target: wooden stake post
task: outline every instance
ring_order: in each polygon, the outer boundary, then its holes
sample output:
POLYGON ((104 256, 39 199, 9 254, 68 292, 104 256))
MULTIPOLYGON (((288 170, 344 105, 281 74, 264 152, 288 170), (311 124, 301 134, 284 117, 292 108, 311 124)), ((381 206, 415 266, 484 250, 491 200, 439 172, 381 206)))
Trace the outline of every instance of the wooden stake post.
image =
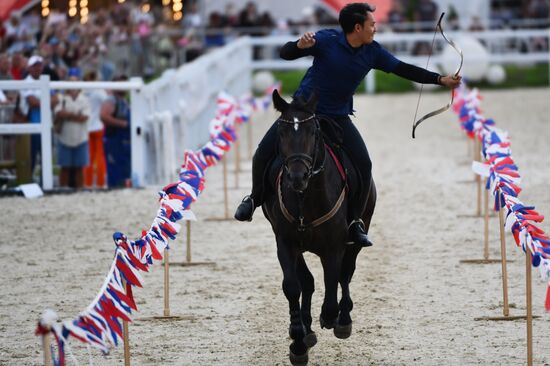
POLYGON ((501 205, 502 195, 500 191, 498 191, 498 196, 497 203, 499 210, 499 223, 500 231, 501 253, 501 262, 502 276, 503 298, 503 316, 508 318, 509 314, 508 288, 507 272, 506 249, 505 230, 504 225, 505 227, 503 208, 501 205))
POLYGON ((228 197, 227 176, 227 160, 226 156, 222 159, 223 171, 223 181, 224 203, 224 216, 220 218, 221 217, 216 217, 208 218, 204 219, 207 221, 228 221, 234 219, 229 216, 228 197))
MULTIPOLYGON (((124 357, 124 365, 126 366, 130 366, 130 355, 129 334, 129 329, 128 322, 124 320, 123 321, 123 335, 124 357)), ((122 279, 122 285, 127 293, 128 293, 127 288, 128 285, 124 279, 122 279)))
MULTIPOLYGON (((481 217, 481 189, 482 191, 481 182, 481 176, 477 174, 476 173, 475 177, 477 185, 477 204, 476 217, 481 217)), ((482 161, 481 156, 481 145, 479 139, 476 137, 474 137, 474 160, 480 162, 482 161)))
POLYGON ((239 189, 239 175, 241 171, 240 145, 239 140, 236 140, 234 145, 235 157, 235 189, 239 189))
POLYGON ((533 366, 533 339, 532 341, 533 332, 532 319, 533 321, 532 308, 532 295, 531 264, 531 256, 530 249, 526 247, 526 310, 527 314, 526 318, 527 342, 527 366, 533 366))
POLYGON ((164 317, 169 317, 170 315, 169 298, 169 263, 170 265, 169 258, 169 250, 165 248, 164 253, 164 313, 163 311, 164 317))
POLYGON ((476 264, 480 264, 499 263, 503 260, 499 259, 493 259, 489 258, 489 193, 486 188, 484 195, 484 240, 483 259, 468 259, 460 260, 460 263, 476 264))
POLYGON ((49 333, 42 334, 42 343, 44 359, 44 365, 47 366, 52 366, 52 357, 50 345, 51 332, 47 332, 49 333))

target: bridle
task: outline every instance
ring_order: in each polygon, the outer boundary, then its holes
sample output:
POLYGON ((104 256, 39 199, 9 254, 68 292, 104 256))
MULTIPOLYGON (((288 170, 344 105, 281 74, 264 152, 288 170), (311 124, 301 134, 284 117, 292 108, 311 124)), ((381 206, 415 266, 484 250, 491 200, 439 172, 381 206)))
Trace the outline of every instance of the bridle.
POLYGON ((303 164, 307 169, 306 179, 309 179, 313 176, 321 172, 324 168, 324 155, 323 157, 323 161, 319 167, 315 169, 317 162, 320 138, 320 124, 315 114, 311 114, 310 116, 301 120, 295 117, 292 121, 281 117, 278 120, 279 123, 286 123, 294 126, 295 131, 298 130, 300 125, 304 123, 313 122, 315 123, 315 142, 313 156, 303 153, 297 153, 291 154, 285 158, 283 167, 287 173, 289 170, 288 165, 295 162, 303 164))
MULTIPOLYGON (((281 187, 282 183, 282 177, 283 169, 281 169, 277 177, 276 183, 279 205, 284 216, 289 222, 297 224, 299 232, 303 232, 307 229, 316 227, 331 219, 339 210, 346 196, 347 186, 345 172, 343 176, 344 185, 338 199, 331 209, 325 214, 309 223, 305 223, 303 213, 304 207, 303 196, 303 192, 298 192, 299 197, 298 202, 298 217, 296 218, 291 214, 284 204, 281 187)), ((322 164, 315 170, 318 156, 320 139, 320 124, 315 114, 301 120, 295 118, 292 120, 288 120, 281 117, 278 121, 280 122, 294 125, 294 129, 297 131, 300 124, 310 122, 315 122, 315 143, 313 157, 307 154, 301 153, 292 154, 286 158, 283 167, 288 173, 288 164, 294 162, 300 162, 307 168, 307 179, 308 179, 324 170, 326 156, 324 146, 322 149, 322 164)), ((334 153, 330 152, 335 160, 334 153)))

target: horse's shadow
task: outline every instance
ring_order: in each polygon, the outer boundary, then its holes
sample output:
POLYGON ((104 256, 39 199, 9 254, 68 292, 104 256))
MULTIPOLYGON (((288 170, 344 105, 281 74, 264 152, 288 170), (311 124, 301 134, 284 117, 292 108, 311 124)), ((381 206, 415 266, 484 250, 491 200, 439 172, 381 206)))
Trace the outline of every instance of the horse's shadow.
MULTIPOLYGON (((356 267, 356 258, 363 247, 348 243, 348 201, 362 182, 349 160, 342 152, 339 160, 327 149, 321 127, 320 119, 314 115, 316 100, 312 97, 308 102, 298 99, 289 104, 275 90, 273 97, 275 108, 282 113, 278 121, 278 156, 268 170, 263 209, 264 214, 271 224, 277 243, 277 254, 283 273, 283 291, 289 303, 290 318, 289 335, 293 341, 290 346, 290 360, 293 365, 305 365, 308 361, 308 349, 317 344, 317 338, 312 328, 311 301, 314 290, 314 279, 305 262, 303 252, 308 251, 319 256, 324 272, 325 294, 320 316, 320 328, 332 329, 336 337, 344 339, 351 335, 352 321, 350 314, 353 308, 349 286, 356 267), (341 287, 341 298, 338 303, 337 294, 338 282, 341 287), (342 164, 347 174, 342 175, 342 164), (337 160, 343 161, 339 168, 337 160)), ((369 199, 362 217, 368 232, 376 201, 376 190, 372 177, 368 177, 369 199)))

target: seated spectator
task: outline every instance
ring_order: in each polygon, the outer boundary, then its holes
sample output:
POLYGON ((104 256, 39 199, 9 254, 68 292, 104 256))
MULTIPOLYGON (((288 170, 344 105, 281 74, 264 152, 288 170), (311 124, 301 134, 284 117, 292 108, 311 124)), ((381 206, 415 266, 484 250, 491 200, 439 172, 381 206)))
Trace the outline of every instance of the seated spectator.
MULTIPOLYGON (((107 179, 109 188, 122 187, 126 186, 131 177, 131 173, 130 116, 130 107, 126 99, 126 91, 113 91, 111 95, 103 102, 100 113, 100 118, 105 127, 104 132, 104 148, 107 167, 107 179)), ((114 77, 113 81, 124 81, 129 79, 125 76, 114 77)))
MULTIPOLYGON (((104 126, 100 118, 100 113, 102 105, 107 97, 107 93, 102 89, 88 89, 83 94, 88 98, 90 105, 90 116, 88 121, 89 143, 89 163, 84 170, 84 184, 86 188, 91 188, 95 185, 96 188, 106 188, 106 165, 103 144, 104 126)), ((97 81, 97 72, 91 71, 84 76, 84 81, 97 81)))
MULTIPOLYGON (((58 158, 57 162, 61 169, 59 177, 59 183, 60 187, 72 187, 80 190, 84 185, 84 167, 89 164, 88 129, 88 121, 90 114, 90 104, 88 99, 79 89, 68 89, 65 94, 60 97, 60 101, 55 110, 55 118, 63 120, 61 129, 58 135, 58 147, 57 145, 58 158)), ((74 68, 69 71, 69 81, 75 81, 80 80, 80 71, 74 68)))
POLYGON ((481 21, 480 17, 476 16, 472 16, 470 24, 468 30, 472 32, 482 31, 485 29, 481 21))

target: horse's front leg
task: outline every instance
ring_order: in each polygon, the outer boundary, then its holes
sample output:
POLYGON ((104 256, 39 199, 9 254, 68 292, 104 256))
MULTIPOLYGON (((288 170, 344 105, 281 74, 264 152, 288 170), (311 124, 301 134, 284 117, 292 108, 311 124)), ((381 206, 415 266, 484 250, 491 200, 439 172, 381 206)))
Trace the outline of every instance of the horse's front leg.
POLYGON ((292 248, 281 239, 277 238, 277 254, 283 273, 283 280, 282 287, 289 304, 290 322, 289 332, 290 338, 294 340, 290 346, 290 360, 293 365, 305 365, 308 361, 308 348, 304 341, 304 337, 306 334, 306 330, 302 321, 299 301, 301 292, 301 288, 297 274, 297 261, 300 253, 292 248))
POLYGON ((337 322, 334 329, 334 335, 338 338, 344 339, 349 337, 351 335, 352 327, 352 320, 350 314, 353 308, 353 302, 350 295, 349 285, 350 283, 356 267, 356 259, 359 252, 361 251, 362 247, 353 245, 346 246, 346 248, 342 263, 340 278, 340 283, 342 291, 341 299, 339 305, 339 314, 337 322))
POLYGON ((338 308, 337 295, 338 283, 340 276, 341 263, 343 254, 339 251, 330 253, 321 257, 324 274, 325 292, 324 300, 320 317, 320 324, 321 328, 332 329, 336 324, 339 309, 338 308))
POLYGON ((306 329, 306 335, 304 338, 304 343, 311 348, 317 343, 317 338, 311 327, 312 326, 311 305, 312 296, 315 290, 314 279, 304 259, 303 254, 298 255, 297 273, 300 283, 302 292, 301 295, 301 313, 302 321, 306 329))

